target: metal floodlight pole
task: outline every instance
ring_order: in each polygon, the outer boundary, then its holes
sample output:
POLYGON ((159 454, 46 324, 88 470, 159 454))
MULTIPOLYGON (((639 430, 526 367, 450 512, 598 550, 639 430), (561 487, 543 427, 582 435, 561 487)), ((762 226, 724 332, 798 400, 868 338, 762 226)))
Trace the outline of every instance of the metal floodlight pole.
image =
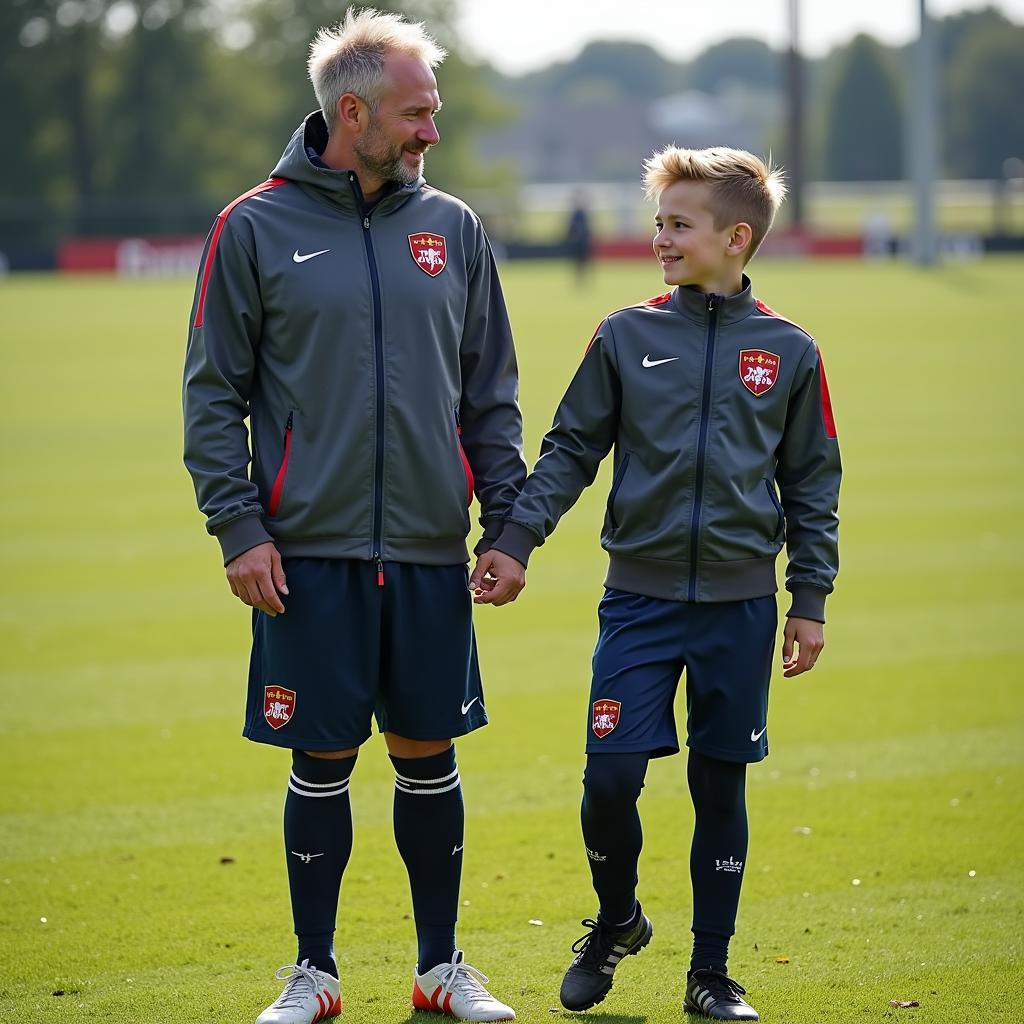
POLYGON ((907 136, 910 144, 909 163, 914 186, 915 214, 911 243, 912 257, 917 264, 927 266, 936 264, 938 257, 935 205, 935 185, 940 162, 938 135, 937 85, 935 29, 927 10, 927 0, 919 0, 920 32, 913 49, 911 101, 909 108, 910 124, 907 136))
POLYGON ((792 225, 795 229, 802 229, 804 222, 804 93, 803 70, 799 42, 799 0, 788 0, 789 44, 786 63, 787 111, 788 134, 787 163, 788 206, 792 225))

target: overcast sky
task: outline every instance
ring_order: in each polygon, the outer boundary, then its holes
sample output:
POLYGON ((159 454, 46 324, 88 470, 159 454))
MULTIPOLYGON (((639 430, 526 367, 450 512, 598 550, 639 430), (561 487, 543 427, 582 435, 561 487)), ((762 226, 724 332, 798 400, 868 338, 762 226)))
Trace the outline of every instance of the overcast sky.
MULTIPOLYGON (((737 35, 756 36, 779 48, 788 40, 788 0, 717 0, 713 3, 678 0, 461 0, 460 24, 464 40, 476 56, 487 60, 507 73, 521 73, 572 56, 590 39, 609 38, 645 41, 673 59, 690 58, 710 44, 737 35)), ((815 57, 864 30, 889 43, 904 43, 917 32, 919 0, 855 0, 851 3, 834 0, 802 0, 800 32, 803 51, 815 57)), ((929 11, 935 16, 986 6, 985 0, 928 0, 929 11)), ((1015 21, 1024 22, 1024 0, 989 0, 1015 21)))

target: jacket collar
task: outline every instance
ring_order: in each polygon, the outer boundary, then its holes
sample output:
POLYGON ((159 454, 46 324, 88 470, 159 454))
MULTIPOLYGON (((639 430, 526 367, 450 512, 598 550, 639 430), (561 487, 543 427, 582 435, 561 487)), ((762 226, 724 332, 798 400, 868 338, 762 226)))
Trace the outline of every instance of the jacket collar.
MULTIPOLYGON (((727 297, 715 296, 715 304, 718 311, 719 323, 723 325, 736 322, 754 313, 755 303, 750 279, 744 274, 742 279, 743 287, 740 292, 727 297)), ((677 309, 686 317, 703 323, 707 316, 711 296, 692 286, 677 286, 673 292, 673 301, 677 309)))
MULTIPOLYGON (((318 110, 309 114, 293 134, 271 176, 284 178, 299 185, 316 196, 357 216, 361 216, 363 198, 357 177, 353 170, 328 168, 311 162, 307 150, 322 154, 327 143, 328 131, 322 112, 318 110)), ((426 183, 420 176, 415 183, 399 186, 375 205, 375 212, 388 213, 401 205, 426 183)))

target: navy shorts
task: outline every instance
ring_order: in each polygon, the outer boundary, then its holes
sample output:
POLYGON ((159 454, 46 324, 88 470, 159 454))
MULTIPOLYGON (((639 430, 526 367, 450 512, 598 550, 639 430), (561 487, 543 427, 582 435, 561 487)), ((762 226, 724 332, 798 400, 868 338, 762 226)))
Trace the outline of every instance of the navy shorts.
POLYGON ((310 751, 342 750, 359 746, 371 735, 371 718, 376 717, 378 728, 414 740, 441 740, 463 735, 487 724, 472 618, 472 602, 466 565, 440 566, 384 563, 384 585, 379 587, 376 565, 355 560, 296 557, 282 559, 290 595, 282 597, 287 612, 274 617, 255 611, 244 736, 255 741, 310 751))
POLYGON ((599 637, 594 654, 586 752, 651 752, 652 756, 670 755, 680 750, 672 707, 680 678, 686 673, 687 745, 707 756, 742 763, 758 762, 767 756, 767 708, 777 623, 777 606, 775 596, 723 603, 693 603, 658 599, 608 588, 599 605, 599 637))

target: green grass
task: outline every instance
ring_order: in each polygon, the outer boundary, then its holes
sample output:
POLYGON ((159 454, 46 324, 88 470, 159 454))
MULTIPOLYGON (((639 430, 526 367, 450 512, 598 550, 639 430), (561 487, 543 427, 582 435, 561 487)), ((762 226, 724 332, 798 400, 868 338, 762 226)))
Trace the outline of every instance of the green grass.
MULTIPOLYGON (((191 282, 144 283, 98 278, 11 278, 0 284, 0 427, 2 434, 0 653, 0 1021, 249 1022, 278 991, 271 972, 294 953, 279 833, 286 757, 239 738, 247 649, 247 613, 230 597, 180 463, 178 387, 191 282)), ((768 1022, 874 1021, 1009 1022, 1024 1018, 1021 786, 1024 781, 1022 466, 1020 451, 1019 293, 1024 262, 991 260, 924 273, 904 266, 781 262, 755 265, 759 295, 815 332, 825 353, 844 453, 843 568, 830 610, 827 651, 812 675, 773 684, 772 757, 750 771, 751 848, 731 966, 768 1022), (918 999, 920 1009, 893 1010, 889 999, 918 999)), ((588 669, 604 562, 597 544, 605 475, 536 557, 527 592, 510 609, 482 609, 477 619, 492 726, 459 744, 469 816, 460 940, 525 1022, 576 1018, 551 1012, 579 919, 595 910, 577 828, 588 669)), ((391 773, 378 736, 363 750, 353 786, 357 844, 343 888, 338 941, 348 1022, 407 1022, 414 939, 406 880, 390 834, 391 773)), ((680 756, 654 763, 642 802, 646 831, 640 893, 658 928, 652 947, 623 966, 615 990, 590 1020, 634 1024, 679 1021, 690 902, 686 868, 691 814, 680 756)), ((515 265, 503 271, 520 354, 530 458, 594 325, 605 311, 662 291, 654 267, 600 266, 590 287, 573 293, 566 268, 515 265)))

